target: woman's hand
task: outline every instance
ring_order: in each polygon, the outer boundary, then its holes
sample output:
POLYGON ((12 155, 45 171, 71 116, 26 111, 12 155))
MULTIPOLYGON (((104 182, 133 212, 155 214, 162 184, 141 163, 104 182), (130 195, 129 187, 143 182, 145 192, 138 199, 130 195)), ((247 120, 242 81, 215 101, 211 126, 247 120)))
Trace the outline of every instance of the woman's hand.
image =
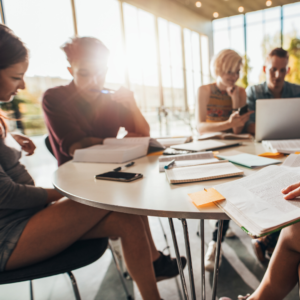
POLYGON ((300 182, 293 184, 289 186, 288 187, 281 190, 282 193, 285 194, 284 199, 289 200, 291 200, 299 196, 300 196, 300 182))
POLYGON ((15 134, 11 134, 12 136, 17 142, 21 147, 23 151, 27 152, 26 156, 30 156, 30 155, 34 154, 34 152, 36 148, 35 144, 32 141, 32 140, 27 137, 23 135, 15 134))
POLYGON ((248 112, 240 117, 239 112, 236 111, 231 114, 228 120, 231 125, 232 128, 239 127, 243 127, 247 121, 248 121, 250 116, 253 112, 253 111, 248 112))
POLYGON ((121 104, 130 110, 133 110, 137 108, 136 101, 135 101, 133 92, 129 90, 124 87, 121 87, 116 93, 111 95, 111 99, 116 102, 121 104))
POLYGON ((231 87, 227 87, 226 90, 228 95, 233 99, 238 99, 239 95, 239 90, 238 86, 235 85, 231 87))

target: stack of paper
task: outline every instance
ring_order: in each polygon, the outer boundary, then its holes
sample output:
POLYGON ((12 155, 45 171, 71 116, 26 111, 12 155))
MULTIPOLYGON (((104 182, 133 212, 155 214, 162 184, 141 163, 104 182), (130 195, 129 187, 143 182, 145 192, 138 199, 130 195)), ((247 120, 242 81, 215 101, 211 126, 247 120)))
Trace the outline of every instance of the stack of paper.
POLYGON ((211 139, 217 139, 215 138, 224 139, 251 139, 252 137, 252 135, 250 134, 237 134, 221 132, 213 132, 211 133, 207 133, 203 134, 198 137, 198 140, 211 139))
POLYGON ((268 150, 275 153, 276 152, 287 154, 295 153, 300 151, 300 139, 292 139, 290 140, 267 140, 262 142, 263 146, 268 150))
POLYGON ((196 152, 198 153, 194 153, 183 155, 179 155, 163 156, 159 157, 159 172, 163 172, 165 171, 164 167, 171 161, 175 158, 175 164, 174 162, 173 168, 184 167, 189 166, 215 163, 222 162, 215 158, 212 152, 196 152))
POLYGON ((281 191, 284 188, 299 181, 300 175, 300 155, 291 154, 286 160, 282 166, 269 166, 242 179, 215 186, 214 187, 220 194, 226 198, 223 202, 214 202, 218 206, 236 223, 251 236, 256 237, 262 236, 278 230, 292 223, 300 220, 300 203, 299 199, 291 200, 285 200, 281 191))
POLYGON ((229 162, 219 163, 206 165, 202 165, 189 167, 169 169, 165 171, 165 172, 170 183, 180 183, 200 181, 215 179, 236 176, 243 175, 244 172, 239 169, 229 162))
POLYGON ((237 151, 227 151, 217 155, 218 158, 227 160, 233 163, 250 168, 262 167, 274 164, 278 164, 282 162, 281 161, 269 158, 257 156, 255 155, 244 153, 237 151))
POLYGON ((74 162, 84 162, 107 163, 121 163, 135 159, 146 155, 148 150, 149 145, 164 148, 155 140, 153 140, 148 137, 142 137, 138 138, 123 138, 125 139, 108 138, 103 141, 103 145, 97 145, 90 147, 82 149, 77 149, 74 154, 74 162))

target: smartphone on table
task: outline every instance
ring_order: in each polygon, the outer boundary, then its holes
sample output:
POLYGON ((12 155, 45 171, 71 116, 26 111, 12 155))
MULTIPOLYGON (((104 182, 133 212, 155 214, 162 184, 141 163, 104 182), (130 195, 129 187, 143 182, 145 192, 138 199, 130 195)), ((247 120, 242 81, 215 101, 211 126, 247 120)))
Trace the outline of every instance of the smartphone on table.
POLYGON ((95 174, 95 178, 99 180, 107 180, 125 182, 130 182, 138 179, 143 177, 143 175, 139 173, 121 172, 115 171, 111 171, 109 172, 104 173, 96 175, 95 174))

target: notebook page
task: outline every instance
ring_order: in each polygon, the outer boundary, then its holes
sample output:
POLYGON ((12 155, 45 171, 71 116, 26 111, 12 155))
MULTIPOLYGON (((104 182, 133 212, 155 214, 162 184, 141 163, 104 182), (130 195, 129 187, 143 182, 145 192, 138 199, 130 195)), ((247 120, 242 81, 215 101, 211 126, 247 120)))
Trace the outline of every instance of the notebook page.
POLYGON ((168 178, 171 183, 182 182, 187 182, 198 181, 217 178, 233 176, 237 174, 243 174, 243 172, 232 164, 228 162, 224 163, 214 164, 208 165, 204 165, 180 168, 169 169, 165 171, 168 178))
POLYGON ((269 166, 257 172, 242 179, 235 181, 215 186, 213 187, 227 199, 223 202, 218 204, 226 212, 235 219, 244 226, 245 220, 249 223, 253 223, 255 227, 264 230, 274 227, 294 219, 299 218, 300 214, 300 201, 296 200, 288 201, 284 199, 281 190, 289 185, 299 181, 300 173, 300 168, 289 168, 274 166, 269 166))

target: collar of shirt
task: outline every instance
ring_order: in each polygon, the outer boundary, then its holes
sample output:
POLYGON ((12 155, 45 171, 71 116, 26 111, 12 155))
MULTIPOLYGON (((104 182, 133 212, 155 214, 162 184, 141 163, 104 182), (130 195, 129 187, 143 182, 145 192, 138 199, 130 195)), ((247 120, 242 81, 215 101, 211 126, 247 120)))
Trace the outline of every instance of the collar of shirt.
MULTIPOLYGON (((285 81, 283 86, 282 95, 281 93, 281 98, 284 98, 289 97, 288 93, 287 82, 285 81)), ((267 95, 272 97, 273 99, 274 97, 272 93, 269 89, 267 85, 267 84, 266 80, 264 83, 263 90, 265 95, 267 96, 267 95)))

